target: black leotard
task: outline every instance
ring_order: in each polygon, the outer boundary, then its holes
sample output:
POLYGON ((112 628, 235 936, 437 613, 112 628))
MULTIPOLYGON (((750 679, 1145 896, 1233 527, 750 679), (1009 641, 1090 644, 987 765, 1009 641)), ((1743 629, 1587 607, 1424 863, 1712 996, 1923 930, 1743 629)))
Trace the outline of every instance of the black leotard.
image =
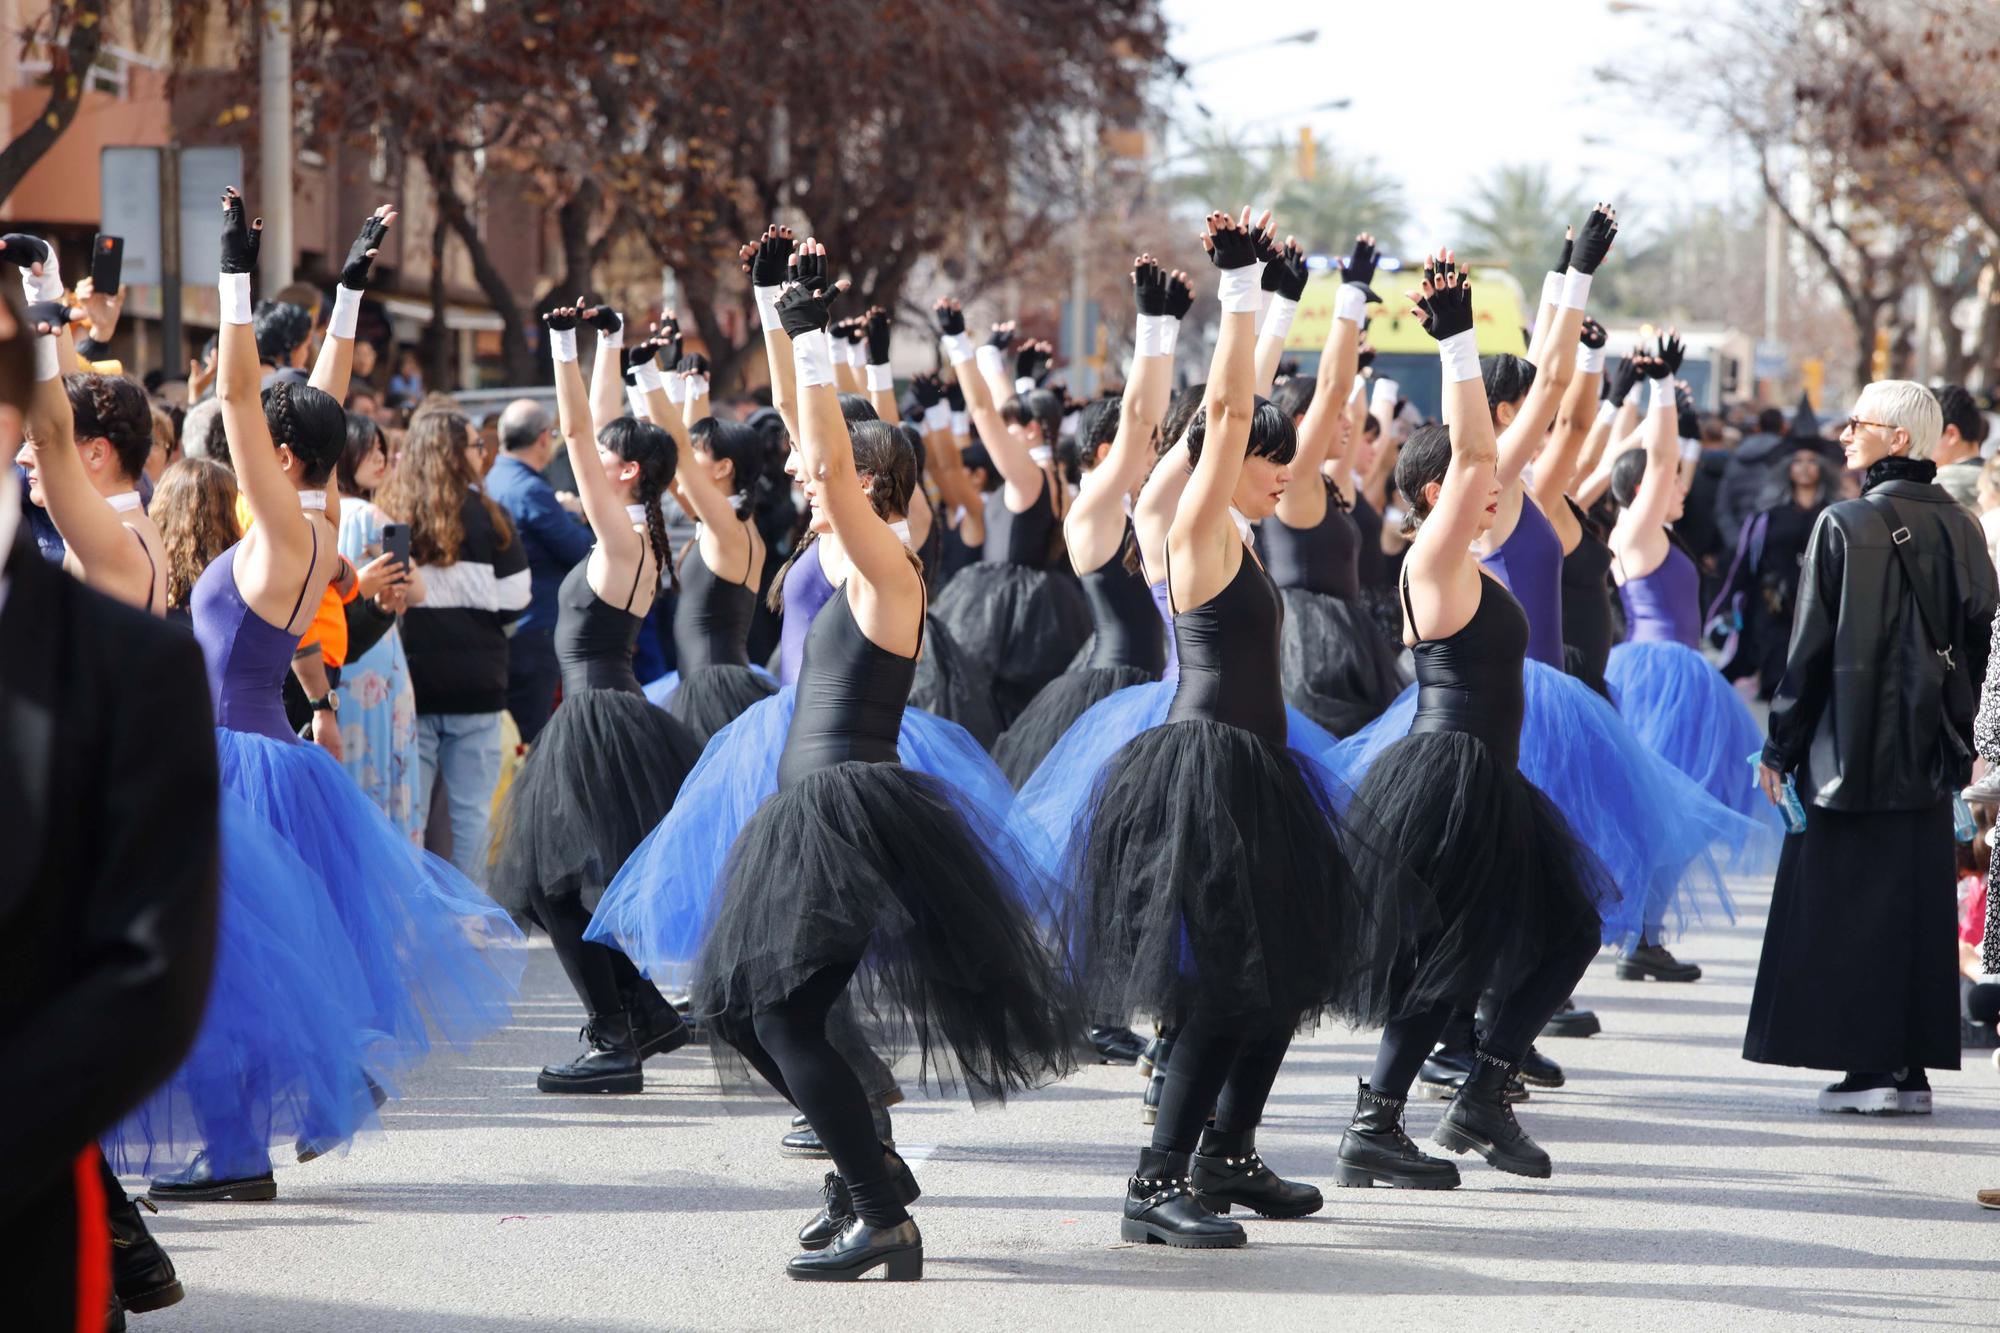
POLYGON ((1246 546, 1238 573, 1220 592, 1200 606, 1175 613, 1173 624, 1181 672, 1167 721, 1206 719, 1234 725, 1281 745, 1288 737, 1279 661, 1284 606, 1270 578, 1246 546))
POLYGON ((1359 597, 1360 583, 1358 562, 1361 533, 1354 517, 1343 508, 1335 485, 1321 478, 1326 493, 1324 518, 1311 529, 1292 528, 1275 513, 1258 527, 1257 546, 1271 580, 1279 589, 1298 588, 1351 601, 1359 597))
POLYGON ((1125 541, 1103 565, 1080 576, 1080 584, 1090 610, 1095 636, 1092 652, 1085 665, 1090 668, 1134 667, 1157 676, 1166 670, 1166 646, 1164 628, 1144 576, 1126 566, 1126 547, 1133 539, 1131 525, 1127 519, 1125 541))
POLYGON ((847 761, 897 763, 897 740, 903 712, 915 676, 916 658, 903 658, 871 642, 859 628, 849 603, 846 585, 842 585, 811 624, 796 685, 796 702, 778 767, 779 786, 789 786, 813 771, 847 761))
POLYGON ((756 591, 745 583, 724 581, 705 565, 698 541, 691 543, 680 567, 681 591, 674 610, 672 630, 678 668, 683 678, 698 668, 713 665, 749 666, 747 643, 750 626, 756 611, 756 591))
POLYGON ((1357 493, 1353 498, 1349 516, 1354 522, 1358 531, 1357 577, 1361 587, 1387 590, 1392 586, 1393 576, 1389 568, 1389 559, 1382 549, 1381 540, 1384 523, 1382 516, 1365 497, 1357 493))
MULTIPOLYGON (((1495 578, 1481 574, 1481 599, 1473 617, 1457 632, 1443 639, 1419 640, 1412 648, 1418 685, 1417 706, 1410 733, 1457 731, 1478 737, 1510 766, 1517 765, 1524 706, 1523 666, 1528 642, 1528 619, 1516 597, 1495 578)), ((1406 614, 1415 625, 1405 577, 1401 589, 1406 614)))
POLYGON ((590 689, 610 689, 643 695, 633 667, 633 651, 644 619, 629 610, 645 566, 641 562, 623 608, 605 602, 590 586, 587 571, 589 555, 574 566, 559 587, 557 622, 552 636, 566 697, 590 689))
POLYGON ((1597 525, 1572 501, 1564 497, 1583 532, 1577 546, 1562 558, 1562 616, 1564 644, 1578 654, 1578 678, 1602 692, 1604 674, 1614 639, 1613 622, 1608 576, 1612 561, 1611 552, 1599 534, 1597 525))
POLYGON ((1006 507, 1004 486, 986 493, 985 502, 985 539, 979 558, 986 563, 1010 563, 1037 569, 1046 568, 1049 563, 1056 523, 1047 476, 1038 472, 1043 481, 1037 495, 1026 510, 1016 514, 1006 507))

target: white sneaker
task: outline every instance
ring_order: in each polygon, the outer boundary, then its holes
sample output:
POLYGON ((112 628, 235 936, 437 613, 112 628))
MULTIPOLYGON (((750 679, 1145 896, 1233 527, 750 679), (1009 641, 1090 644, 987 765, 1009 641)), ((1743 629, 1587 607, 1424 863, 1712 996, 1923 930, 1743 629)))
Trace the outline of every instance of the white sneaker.
POLYGON ((1817 1106, 1821 1111, 1871 1114, 1894 1114, 1902 1109, 1901 1098, 1892 1076, 1880 1074, 1850 1074, 1839 1082, 1825 1087, 1818 1095, 1817 1106))

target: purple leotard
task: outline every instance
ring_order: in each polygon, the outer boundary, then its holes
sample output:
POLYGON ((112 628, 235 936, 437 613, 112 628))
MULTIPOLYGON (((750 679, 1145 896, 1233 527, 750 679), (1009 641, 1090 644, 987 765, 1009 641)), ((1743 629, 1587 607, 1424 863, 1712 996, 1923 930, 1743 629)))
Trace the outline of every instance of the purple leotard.
POLYGON ((796 684, 803 660, 806 637, 813 621, 835 592, 823 571, 819 543, 815 541, 799 555, 786 574, 783 587, 784 614, 781 629, 779 680, 782 685, 796 684))
POLYGON ((1148 585, 1154 604, 1160 615, 1166 631, 1166 662, 1162 680, 1175 681, 1179 675, 1178 647, 1174 636, 1174 617, 1170 606, 1167 580, 1163 579, 1148 585))
POLYGON ((1562 670, 1564 666, 1561 606, 1563 552, 1558 534, 1531 497, 1523 495, 1519 520, 1502 546, 1484 559, 1483 564, 1504 582, 1526 613, 1529 624, 1528 658, 1562 670))
POLYGON ((1691 558, 1676 544, 1670 541, 1666 557, 1654 571, 1623 583, 1619 590, 1628 620, 1627 642, 1674 642, 1690 648, 1698 647, 1701 624, 1699 586, 1699 574, 1691 558))
MULTIPOLYGON (((283 706, 283 681, 302 636, 264 620, 250 608, 240 592, 234 573, 234 558, 241 548, 238 542, 212 561, 197 579, 190 602, 194 632, 203 651, 217 726, 283 740, 297 741, 283 706)), ((305 595, 303 588, 291 616, 296 617, 305 595)), ((318 558, 315 532, 313 560, 318 558)))

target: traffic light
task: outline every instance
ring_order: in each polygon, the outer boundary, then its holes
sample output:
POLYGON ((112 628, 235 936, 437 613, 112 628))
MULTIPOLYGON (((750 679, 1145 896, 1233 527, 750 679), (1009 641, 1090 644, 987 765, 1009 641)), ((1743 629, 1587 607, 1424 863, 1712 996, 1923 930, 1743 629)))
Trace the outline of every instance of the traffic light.
POLYGON ((1880 381, 1888 377, 1890 338, 1886 329, 1877 329, 1874 336, 1874 348, 1871 358, 1871 379, 1880 381))
POLYGON ((1316 177, 1316 148, 1312 131, 1310 126, 1300 126, 1297 150, 1297 173, 1301 180, 1311 181, 1316 177))

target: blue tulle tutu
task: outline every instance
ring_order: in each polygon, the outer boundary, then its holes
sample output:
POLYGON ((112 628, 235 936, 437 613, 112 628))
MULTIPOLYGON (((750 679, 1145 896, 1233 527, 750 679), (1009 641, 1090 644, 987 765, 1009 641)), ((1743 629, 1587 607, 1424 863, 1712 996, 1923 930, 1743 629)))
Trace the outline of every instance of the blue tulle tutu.
POLYGON ((362 793, 338 762, 322 748, 219 727, 217 734, 223 786, 284 840, 323 886, 359 963, 368 993, 367 1026, 381 1035, 373 1059, 392 1068, 420 1061, 430 1050, 429 1024, 452 1045, 463 1046, 506 1025, 525 959, 520 933, 506 914, 449 863, 412 845, 362 793))
MULTIPOLYGON (((1518 769, 1562 811, 1577 839, 1600 859, 1619 891, 1618 900, 1601 902, 1605 943, 1625 947, 1715 910, 1735 919, 1722 868, 1736 860, 1758 833, 1754 822, 1721 804, 1644 745, 1606 701, 1581 681, 1532 658, 1524 666, 1525 708, 1518 769)), ((1408 732, 1416 710, 1417 686, 1412 685, 1377 720, 1338 746, 1334 769, 1348 783, 1357 788, 1375 757, 1408 732)))
POLYGON ((100 1141, 110 1163, 121 1173, 157 1176, 179 1170, 205 1150, 218 1176, 255 1175, 268 1169, 270 1147, 306 1139, 320 1152, 349 1139, 373 1117, 373 1099, 364 1073, 375 1066, 374 1035, 367 1028, 368 993, 364 977, 318 878, 272 830, 226 793, 219 815, 220 884, 217 940, 207 1005, 193 1047, 181 1067, 100 1141))
MULTIPOLYGON (((678 794, 672 810, 630 856, 603 895, 585 938, 617 947, 663 986, 684 987, 714 915, 714 892, 739 833, 778 786, 778 765, 796 702, 796 687, 785 686, 715 734, 678 794)), ((996 763, 964 728, 914 708, 904 709, 897 750, 904 767, 945 781, 975 831, 1005 829, 1014 794, 996 763)), ((1038 884, 1033 856, 1000 838, 996 857, 1017 885, 1038 884)), ((1048 903, 1034 904, 1036 916, 1047 919, 1048 903)))
MULTIPOLYGON (((1077 719, 1051 749, 1017 796, 1007 828, 1037 859, 1045 873, 1060 876, 1080 819, 1090 807, 1100 774, 1114 754, 1137 735, 1166 721, 1178 682, 1172 679, 1127 687, 1098 702, 1077 719)), ((1339 775, 1337 739, 1289 704, 1287 747, 1332 774, 1339 775)), ((1347 791, 1345 784, 1327 783, 1329 790, 1347 791)))
POLYGON ((1720 673, 1697 651, 1669 640, 1618 644, 1611 652, 1605 678, 1617 693, 1621 715, 1644 744, 1725 806, 1750 819, 1759 829, 1743 848, 1731 868, 1739 873, 1762 875, 1774 873, 1784 833, 1778 812, 1759 788, 1748 757, 1761 752, 1764 738, 1746 704, 1720 673))

